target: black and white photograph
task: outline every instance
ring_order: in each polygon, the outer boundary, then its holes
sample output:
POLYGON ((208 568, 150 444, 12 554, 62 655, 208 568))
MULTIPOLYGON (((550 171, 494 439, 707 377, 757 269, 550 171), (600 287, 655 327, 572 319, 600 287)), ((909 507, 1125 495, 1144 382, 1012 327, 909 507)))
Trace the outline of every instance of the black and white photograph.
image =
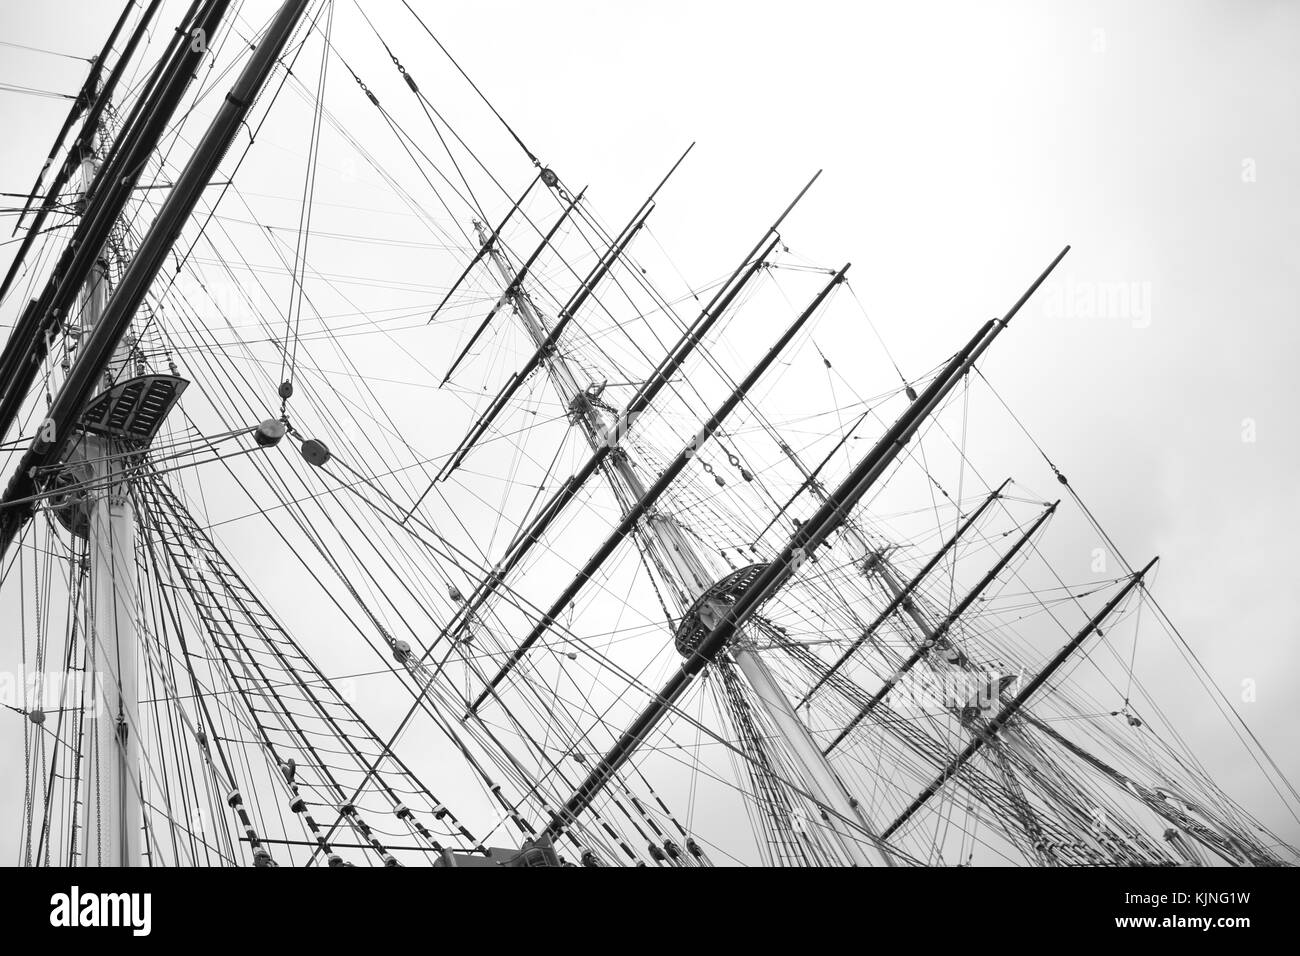
POLYGON ((1220 949, 1288 924, 1276 872, 1300 864, 1300 589, 1295 582, 1300 510, 1300 4, 1292 0, 806 0, 0 0, 0 867, 5 925, 133 945, 138 938, 307 944, 397 926, 402 912, 497 933, 549 914, 568 937, 616 882, 544 878, 505 889, 471 875, 221 874, 230 868, 727 868, 717 886, 626 882, 612 917, 620 933, 672 911, 731 913, 710 931, 925 925, 971 944, 969 918, 1146 945, 1200 936, 1220 949), (742 868, 856 869, 751 885, 742 868), (790 908, 754 919, 759 892, 790 908))

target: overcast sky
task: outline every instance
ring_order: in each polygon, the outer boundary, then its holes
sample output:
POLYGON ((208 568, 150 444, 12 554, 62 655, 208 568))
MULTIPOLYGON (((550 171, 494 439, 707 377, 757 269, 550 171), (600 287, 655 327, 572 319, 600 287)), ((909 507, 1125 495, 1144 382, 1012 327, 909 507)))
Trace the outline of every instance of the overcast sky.
MULTIPOLYGON (((1074 246, 1053 283, 1012 328, 985 369, 1132 561, 1162 555, 1157 595, 1230 700, 1239 701, 1242 680, 1257 680, 1257 700, 1238 706, 1292 780, 1300 776, 1294 697, 1300 677, 1300 624, 1293 552, 1300 530, 1297 266, 1300 250, 1300 5, 1282 2, 765 3, 582 3, 556 0, 546 3, 420 3, 439 35, 533 149, 615 221, 633 208, 687 143, 699 144, 665 196, 655 235, 692 284, 725 271, 814 170, 826 170, 792 221, 787 240, 796 251, 820 263, 854 262, 854 286, 902 367, 915 375, 953 351, 979 321, 1004 311, 1063 244, 1074 246)), ((0 2, 0 39, 85 56, 96 51, 118 11, 116 3, 0 2)), ((66 102, 0 90, 0 191, 26 191, 66 111, 66 102)), ((75 93, 85 64, 0 46, 0 82, 75 93)), ((366 7, 391 37, 412 29, 399 3, 380 0, 366 7)), ((1259 790, 1247 791, 1245 802, 1294 840, 1296 833, 1259 790)), ((247 2, 247 20, 261 24, 273 4, 247 2)), ((384 59, 370 50, 359 58, 378 74, 384 59)), ((331 107, 343 115, 365 105, 356 98, 331 107)), ((177 20, 183 4, 168 2, 162 22, 177 20)), ((0 312, 6 328, 18 313, 12 300, 0 312)), ((1226 751, 1220 767, 1246 773, 1226 751)), ((18 745, 10 727, 1 729, 0 743, 18 745)), ((423 47, 410 46, 415 75, 423 47)), ((5 785, 0 810, 17 796, 5 785)), ((0 850, 17 828, 3 826, 0 850)))

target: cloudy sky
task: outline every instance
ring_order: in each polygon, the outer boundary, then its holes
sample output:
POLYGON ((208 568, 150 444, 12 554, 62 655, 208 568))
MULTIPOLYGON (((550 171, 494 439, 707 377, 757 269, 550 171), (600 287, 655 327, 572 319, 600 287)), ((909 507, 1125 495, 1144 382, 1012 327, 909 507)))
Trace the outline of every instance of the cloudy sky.
MULTIPOLYGON (((1237 706, 1292 779, 1300 776, 1293 697, 1300 678, 1300 620, 1292 554, 1300 529, 1300 387, 1293 369, 1300 352, 1297 267, 1300 246, 1300 6, 1283 2, 766 3, 581 3, 420 3, 444 40, 533 149, 614 220, 635 206, 687 143, 699 142, 666 196, 656 235, 690 283, 725 271, 814 170, 825 172, 791 221, 788 242, 811 261, 854 264, 854 286, 903 369, 918 373, 951 352, 979 321, 1003 311, 1063 244, 1074 246, 1052 283, 999 344, 985 370, 1132 561, 1163 556, 1156 593, 1225 694, 1237 702, 1244 679, 1257 682, 1255 700, 1237 706)), ((98 49, 118 5, 54 0, 40 4, 0 2, 0 39, 87 57, 98 49)), ((24 192, 67 110, 65 102, 0 89, 0 191, 24 192)), ((85 64, 0 46, 0 83, 74 93, 85 64)), ((1294 841, 1297 827, 1247 783, 1244 801, 1294 841)), ((382 0, 366 7, 390 36, 410 29, 399 4, 382 0)), ((1213 748, 1226 739, 1218 715, 1187 715, 1213 748)), ((1209 759, 1228 775, 1249 770, 1227 745, 1209 759)), ((247 20, 262 23, 271 4, 245 3, 247 20)), ((1086 566, 1094 542, 1079 540, 1078 562, 1086 566)), ((166 3, 162 21, 176 20, 183 4, 166 3)), ((384 60, 370 52, 362 61, 377 74, 384 60)), ((0 312, 5 328, 17 315, 11 301, 0 312)), ((364 106, 353 99, 334 108, 342 115, 364 106)), ((5 786, 0 809, 16 798, 5 786)))

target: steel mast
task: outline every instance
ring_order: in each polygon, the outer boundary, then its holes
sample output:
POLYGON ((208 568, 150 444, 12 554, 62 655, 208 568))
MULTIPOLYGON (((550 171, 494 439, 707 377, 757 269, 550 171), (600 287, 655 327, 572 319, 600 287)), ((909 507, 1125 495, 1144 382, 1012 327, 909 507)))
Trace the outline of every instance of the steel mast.
MULTIPOLYGON (((856 800, 851 797, 766 664, 754 649, 738 643, 730 651, 754 691, 757 703, 780 735, 815 800, 833 809, 840 819, 856 820, 863 829, 871 829, 856 800)), ((655 509, 634 530, 638 540, 666 580, 678 612, 684 616, 713 586, 712 576, 693 543, 672 517, 655 509)), ((578 377, 567 358, 558 349, 551 352, 545 364, 552 383, 576 418, 594 451, 602 447, 614 430, 624 426, 616 412, 596 403, 600 386, 580 387, 578 377)), ((474 227, 505 287, 516 315, 536 347, 541 348, 550 335, 542 317, 521 283, 516 282, 501 250, 490 238, 483 223, 475 220, 474 227)), ((603 470, 624 510, 645 497, 648 488, 631 456, 620 445, 608 459, 613 468, 603 470)), ((823 821, 850 861, 857 865, 890 864, 889 857, 874 846, 865 845, 844 828, 835 826, 828 815, 823 821)))
MULTIPOLYGON (((640 539, 650 552, 661 572, 674 586, 675 603, 681 604, 684 596, 688 604, 697 597, 701 582, 708 579, 709 573, 684 534, 671 518, 656 512, 648 517, 645 530, 640 539)), ((556 348, 544 363, 553 385, 560 393, 564 404, 574 415, 593 450, 600 448, 619 425, 617 414, 594 401, 598 396, 598 387, 583 387, 566 357, 556 348)), ((493 241, 487 254, 509 291, 510 301, 525 330, 539 349, 547 340, 549 332, 530 296, 514 279, 500 247, 493 241)), ((644 496, 648 487, 639 475, 637 465, 626 453, 618 449, 607 458, 614 474, 605 471, 624 510, 644 496)), ((475 220, 474 226, 481 242, 488 244, 489 237, 482 222, 475 220)))
MULTIPOLYGON (((83 289, 85 311, 77 357, 0 500, 0 557, 32 516, 47 472, 62 472, 74 494, 59 507, 74 533, 88 536, 92 596, 87 641, 87 675, 93 679, 90 702, 94 727, 86 736, 91 753, 85 768, 85 862, 108 865, 140 865, 139 832, 142 828, 138 737, 140 730, 136 681, 134 516, 124 475, 132 460, 143 450, 183 385, 174 383, 167 402, 154 405, 150 430, 138 437, 129 424, 115 431, 96 410, 140 412, 133 404, 155 375, 117 382, 130 345, 129 328, 165 258, 229 148, 308 5, 308 0, 284 0, 170 191, 110 297, 102 248, 122 204, 102 209, 89 204, 102 231, 79 254, 93 257, 83 289), (87 496, 78 502, 74 491, 87 486, 87 496)), ((188 53, 202 58, 229 0, 207 0, 189 33, 178 32, 169 62, 179 79, 172 83, 159 80, 157 119, 162 126, 184 90, 188 53)), ((115 145, 149 154, 156 139, 122 142, 115 145)), ((89 186, 96 174, 92 151, 80 172, 89 186)), ((17 380, 15 395, 25 391, 26 383, 17 380)))
POLYGON ((1004 316, 987 321, 912 403, 838 486, 816 513, 796 531, 775 561, 743 570, 754 575, 728 604, 707 615, 698 613, 685 661, 627 729, 548 825, 548 834, 562 832, 587 807, 701 671, 720 654, 759 606, 793 577, 803 560, 820 546, 892 462, 928 416, 999 335, 1068 252, 1067 245, 1004 316))
MULTIPOLYGON (((139 775, 140 736, 137 659, 135 563, 135 517, 123 444, 107 436, 86 434, 76 443, 66 469, 90 485, 85 500, 89 600, 86 605, 85 679, 88 683, 88 727, 81 736, 81 827, 84 838, 82 864, 90 866, 141 866, 140 836, 143 824, 139 775)), ((101 250, 82 292, 82 342, 92 335, 105 308, 108 290, 107 262, 101 250)), ((84 140, 89 146, 80 166, 83 188, 89 189, 98 167, 93 140, 84 140)), ((121 343, 101 378, 106 386, 112 383, 129 357, 121 343)))

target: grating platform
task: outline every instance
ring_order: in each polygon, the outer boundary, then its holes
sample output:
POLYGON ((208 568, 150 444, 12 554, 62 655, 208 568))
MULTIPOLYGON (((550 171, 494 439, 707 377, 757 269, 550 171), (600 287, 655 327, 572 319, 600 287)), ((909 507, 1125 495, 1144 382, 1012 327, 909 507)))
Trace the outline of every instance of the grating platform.
POLYGON ((690 657, 736 601, 754 582, 767 567, 767 563, 756 563, 736 570, 719 579, 694 604, 683 619, 677 630, 674 640, 675 647, 683 657, 690 657))
POLYGON ((155 374, 136 377, 120 383, 92 399, 83 414, 81 425, 86 431, 106 437, 137 442, 147 446, 156 435, 167 415, 175 405, 189 382, 176 376, 155 374))
MULTIPOLYGON (((122 443, 116 451, 132 455, 146 450, 189 382, 173 375, 144 375, 121 382, 90 400, 79 424, 85 432, 122 443)), ((76 449, 47 486, 50 509, 62 525, 73 535, 83 539, 87 537, 95 494, 96 469, 86 461, 86 449, 76 449)))

